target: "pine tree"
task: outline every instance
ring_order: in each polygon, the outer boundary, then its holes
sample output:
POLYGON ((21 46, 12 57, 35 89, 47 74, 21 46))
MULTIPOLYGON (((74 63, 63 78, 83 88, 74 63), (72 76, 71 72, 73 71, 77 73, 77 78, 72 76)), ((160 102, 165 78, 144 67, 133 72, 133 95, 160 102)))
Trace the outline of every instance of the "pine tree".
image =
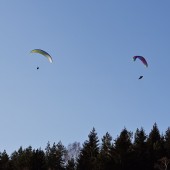
POLYGON ((158 127, 156 123, 154 123, 153 127, 149 135, 149 137, 147 141, 149 145, 153 148, 155 147, 156 143, 160 141, 161 137, 158 127))
POLYGON ((170 128, 169 126, 165 133, 165 145, 164 145, 166 153, 166 155, 170 160, 170 128))
POLYGON ((163 145, 164 147, 164 141, 163 136, 161 136, 157 125, 156 122, 153 126, 152 130, 151 131, 147 140, 148 149, 148 153, 150 157, 150 167, 148 168, 153 169, 154 169, 154 164, 165 155, 164 149, 163 145))
POLYGON ((37 150, 33 150, 31 164, 31 170, 46 170, 47 168, 45 156, 44 150, 43 152, 41 149, 35 149, 37 150))
POLYGON ((143 128, 139 129, 141 130, 137 129, 136 132, 134 136, 133 151, 133 160, 134 164, 133 169, 143 170, 147 170, 148 169, 148 165, 147 161, 148 163, 147 147, 146 143, 147 137, 143 128))
POLYGON ((95 132, 95 128, 94 127, 88 136, 89 139, 84 142, 83 147, 81 150, 80 155, 77 162, 78 162, 77 169, 78 170, 96 170, 100 169, 98 167, 97 161, 99 153, 99 146, 98 142, 99 142, 96 131, 95 132))
POLYGON ((132 140, 132 133, 127 131, 127 130, 125 127, 121 132, 119 138, 118 136, 116 140, 115 141, 115 147, 114 145, 115 151, 115 158, 117 165, 117 169, 124 170, 126 170, 131 169, 131 165, 132 166, 130 161, 132 145, 131 138, 132 140))
POLYGON ((10 169, 9 158, 8 153, 7 155, 6 150, 5 150, 1 153, 0 154, 0 170, 9 170, 10 169))
POLYGON ((11 163, 12 169, 16 170, 25 169, 23 170, 31 169, 31 165, 32 151, 32 147, 30 146, 25 149, 21 149, 23 148, 21 146, 16 153, 16 150, 11 156, 11 163))
POLYGON ((48 143, 46 148, 46 152, 47 164, 49 170, 63 170, 64 168, 64 155, 65 149, 61 142, 59 142, 56 146, 55 142, 51 148, 49 143, 48 143))
POLYGON ((102 170, 109 170, 114 168, 114 161, 112 152, 113 148, 112 139, 111 135, 108 132, 103 136, 102 141, 101 148, 99 156, 99 169, 102 170))
POLYGON ((10 164, 11 162, 11 169, 14 170, 18 170, 19 169, 19 165, 18 161, 19 153, 16 151, 14 151, 11 155, 11 159, 10 164))

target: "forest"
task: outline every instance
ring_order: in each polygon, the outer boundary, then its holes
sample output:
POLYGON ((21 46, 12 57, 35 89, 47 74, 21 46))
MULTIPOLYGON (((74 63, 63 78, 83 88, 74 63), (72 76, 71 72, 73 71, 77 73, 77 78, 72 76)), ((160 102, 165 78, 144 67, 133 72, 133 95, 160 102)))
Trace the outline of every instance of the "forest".
POLYGON ((40 148, 34 149, 30 146, 26 148, 21 147, 10 155, 4 150, 0 152, 0 170, 157 170, 170 170, 170 127, 168 127, 164 134, 160 134, 160 132, 156 123, 155 122, 148 136, 143 128, 137 129, 134 133, 124 128, 116 138, 117 139, 113 139, 111 135, 107 132, 100 140, 94 127, 91 131, 90 131, 86 141, 82 145, 78 142, 71 143, 66 148, 61 141, 51 144, 48 142, 44 150, 40 148))

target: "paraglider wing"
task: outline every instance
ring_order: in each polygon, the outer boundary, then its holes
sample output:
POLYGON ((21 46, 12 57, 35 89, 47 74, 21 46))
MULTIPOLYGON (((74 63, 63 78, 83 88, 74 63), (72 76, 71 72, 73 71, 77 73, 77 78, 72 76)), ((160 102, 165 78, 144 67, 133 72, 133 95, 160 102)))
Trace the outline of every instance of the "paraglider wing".
POLYGON ((48 53, 43 50, 39 49, 35 49, 30 52, 32 53, 38 53, 46 57, 51 64, 53 62, 52 58, 48 53))
POLYGON ((134 56, 133 58, 134 62, 137 58, 141 60, 146 67, 148 67, 148 64, 146 60, 143 56, 134 56))

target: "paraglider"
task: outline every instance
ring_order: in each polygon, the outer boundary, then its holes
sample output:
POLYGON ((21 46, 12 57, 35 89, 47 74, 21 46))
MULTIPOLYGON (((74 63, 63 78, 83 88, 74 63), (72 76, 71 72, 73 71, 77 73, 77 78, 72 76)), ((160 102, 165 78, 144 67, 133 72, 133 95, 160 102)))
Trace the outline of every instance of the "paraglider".
POLYGON ((148 64, 146 60, 143 56, 134 56, 133 59, 135 62, 137 58, 140 59, 145 66, 148 67, 148 64))
POLYGON ((142 79, 144 77, 142 76, 141 76, 137 79, 142 79))
MULTIPOLYGON (((30 52, 31 53, 38 53, 46 57, 51 64, 53 62, 52 58, 46 51, 39 49, 35 49, 30 52)), ((38 66, 37 69, 39 69, 38 66)))
MULTIPOLYGON (((136 61, 136 59, 142 60, 140 61, 146 66, 144 67, 148 67, 148 64, 146 60, 143 56, 133 56, 133 60, 136 61)), ((143 76, 141 76, 138 78, 139 80, 143 78, 143 76)))

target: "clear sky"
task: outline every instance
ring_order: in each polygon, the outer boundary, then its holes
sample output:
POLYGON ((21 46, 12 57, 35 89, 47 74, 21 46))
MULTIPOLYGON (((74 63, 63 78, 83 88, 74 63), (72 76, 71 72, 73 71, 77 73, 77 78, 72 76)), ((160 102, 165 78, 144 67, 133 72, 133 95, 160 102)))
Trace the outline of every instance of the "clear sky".
POLYGON ((68 0, 35 0, 24 1, 18 0, 2 0, 0 3, 0 60, 0 127, 1 131, 0 136, 0 151, 5 150, 10 153, 17 149, 21 146, 26 147, 30 145, 34 148, 45 147, 48 141, 57 143, 60 139, 65 146, 75 141, 83 143, 94 126, 100 139, 107 131, 115 138, 124 127, 133 132, 138 128, 143 127, 148 135, 153 125, 156 121, 161 133, 167 129, 170 124, 170 22, 170 1, 166 0, 162 1, 158 0, 106 0, 68 0), (37 54, 30 54, 31 49, 41 48, 46 51, 53 57, 54 63, 50 64, 45 57, 37 54), (140 61, 133 62, 131 58, 135 55, 144 55, 148 62, 149 67, 145 68, 140 61), (140 75, 145 77, 141 80, 137 80, 140 75), (39 66, 39 71, 35 68, 39 66))

